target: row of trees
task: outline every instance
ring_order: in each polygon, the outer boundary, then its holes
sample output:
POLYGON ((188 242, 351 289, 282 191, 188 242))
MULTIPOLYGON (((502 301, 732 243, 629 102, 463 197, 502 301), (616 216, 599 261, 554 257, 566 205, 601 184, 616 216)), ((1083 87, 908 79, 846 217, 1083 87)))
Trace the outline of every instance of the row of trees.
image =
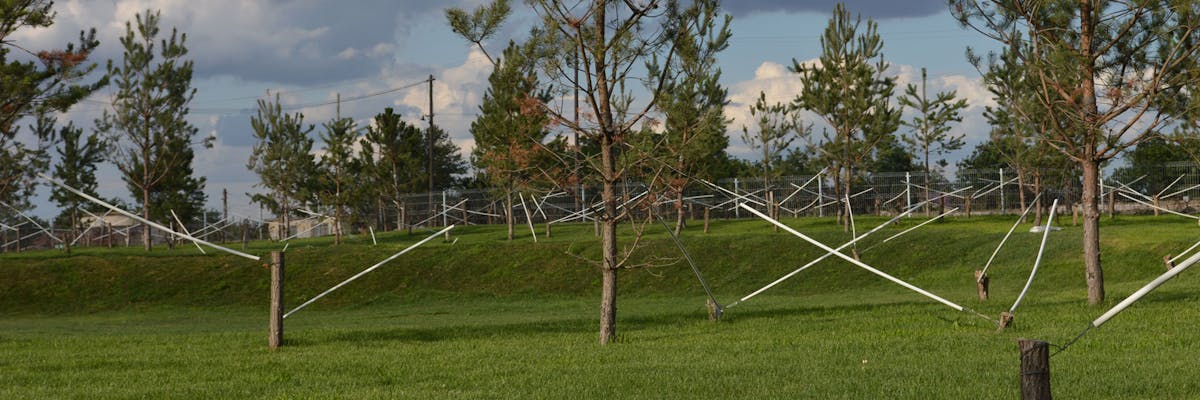
MULTIPOLYGON (((205 201, 204 178, 194 176, 191 167, 197 129, 186 120, 188 105, 196 92, 191 86, 192 62, 186 59, 186 36, 173 30, 169 38, 159 41, 159 13, 148 10, 126 24, 125 34, 120 40, 125 54, 121 63, 108 62, 103 74, 88 83, 99 65, 87 60, 98 45, 94 29, 80 34, 79 44, 68 44, 64 50, 30 51, 6 39, 18 30, 50 27, 54 21, 53 2, 42 0, 22 0, 0 4, 0 86, 0 149, 0 200, 18 209, 29 208, 28 200, 37 186, 35 177, 50 168, 51 148, 58 154, 52 175, 69 185, 95 196, 96 186, 95 171, 99 163, 107 161, 116 165, 145 218, 169 223, 169 209, 187 219, 199 213, 205 201), (110 106, 96 122, 94 131, 86 132, 70 123, 57 129, 54 115, 65 111, 112 82, 115 88, 110 106), (32 119, 27 138, 19 137, 18 122, 32 119), (11 57, 14 49, 32 57, 11 57)), ((79 227, 80 211, 97 208, 63 189, 55 188, 51 196, 63 210, 57 220, 73 229, 79 227)), ((148 250, 151 236, 144 235, 148 250)))
POLYGON ((368 221, 364 219, 368 214, 383 218, 384 201, 391 200, 400 211, 395 222, 396 229, 405 228, 405 206, 402 195, 428 189, 431 176, 437 189, 455 185, 455 177, 466 172, 466 165, 446 132, 434 126, 423 130, 406 122, 390 108, 375 116, 372 124, 362 129, 351 119, 339 115, 322 124, 318 135, 322 142, 319 156, 314 154, 314 141, 310 134, 317 127, 304 123, 304 114, 286 112, 277 96, 272 100, 259 100, 257 114, 250 121, 256 140, 247 167, 259 175, 261 187, 270 193, 252 195, 253 200, 263 205, 280 218, 279 237, 286 237, 292 216, 299 210, 307 207, 334 218, 335 243, 341 243, 343 226, 386 225, 386 220, 368 221), (434 159, 429 163, 430 145, 434 159), (435 166, 432 172, 428 170, 428 165, 435 166))

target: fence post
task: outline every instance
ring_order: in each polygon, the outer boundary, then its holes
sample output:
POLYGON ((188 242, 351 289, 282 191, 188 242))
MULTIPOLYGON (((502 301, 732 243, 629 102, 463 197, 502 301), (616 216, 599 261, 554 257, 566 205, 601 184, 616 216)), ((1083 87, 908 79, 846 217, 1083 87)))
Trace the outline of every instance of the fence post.
POLYGON ((1001 215, 1006 215, 1006 208, 1004 186, 1005 182, 1004 177, 1004 168, 999 168, 999 183, 1000 205, 1000 211, 1001 215))
POLYGON ((820 176, 824 173, 818 173, 817 184, 818 182, 818 197, 817 201, 818 211, 818 217, 823 217, 823 178, 820 176))
POLYGON ((976 270, 974 274, 976 279, 977 290, 980 301, 984 301, 988 300, 989 294, 989 284, 990 278, 981 270, 976 270))
POLYGON ((271 299, 270 314, 269 337, 269 348, 273 350, 281 346, 283 339, 283 322, 284 306, 283 301, 284 269, 284 253, 281 251, 272 251, 270 268, 271 270, 271 299))
POLYGON ((706 234, 710 232, 709 228, 709 224, 710 212, 711 208, 709 207, 705 207, 704 210, 704 227, 703 232, 706 233, 706 234))
POLYGON ((905 183, 906 187, 905 191, 906 201, 906 205, 905 209, 912 209, 911 192, 911 175, 908 171, 905 174, 905 183))
MULTIPOLYGON (((741 206, 740 198, 735 197, 735 218, 740 219, 740 204, 741 206)), ((734 192, 735 196, 740 196, 739 181, 735 176, 734 181, 734 192)))
POLYGON ((1048 343, 1040 340, 1024 339, 1019 339, 1018 343, 1020 351, 1020 398, 1024 400, 1051 400, 1049 353, 1048 343))

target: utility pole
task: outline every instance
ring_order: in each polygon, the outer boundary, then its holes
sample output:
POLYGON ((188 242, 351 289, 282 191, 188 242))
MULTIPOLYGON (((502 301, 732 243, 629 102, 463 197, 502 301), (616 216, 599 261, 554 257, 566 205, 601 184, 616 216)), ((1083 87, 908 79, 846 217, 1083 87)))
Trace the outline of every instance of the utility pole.
MULTIPOLYGON (((228 194, 227 189, 223 189, 222 193, 223 209, 223 223, 227 224, 229 220, 228 205, 228 194)), ((221 232, 221 237, 222 243, 225 243, 226 239, 225 231, 223 228, 221 232)))
POLYGON ((428 171, 427 169, 429 183, 428 192, 428 202, 430 210, 430 217, 435 216, 435 206, 433 201, 434 183, 434 161, 433 157, 434 151, 434 114, 433 91, 434 76, 430 74, 428 79, 429 89, 429 107, 428 120, 429 124, 428 133, 428 171))

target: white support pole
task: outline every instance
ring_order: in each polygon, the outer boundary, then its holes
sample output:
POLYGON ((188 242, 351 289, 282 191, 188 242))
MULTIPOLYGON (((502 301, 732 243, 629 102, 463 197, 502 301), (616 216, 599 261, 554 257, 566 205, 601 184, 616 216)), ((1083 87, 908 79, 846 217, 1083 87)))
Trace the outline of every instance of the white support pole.
POLYGON ((422 245, 442 234, 448 232, 455 226, 451 225, 416 243, 364 270, 307 301, 284 315, 283 318, 286 318, 292 314, 309 305, 324 296, 336 290, 349 283, 370 272, 408 252, 413 249, 422 245))
POLYGON ((1158 193, 1153 197, 1157 197, 1156 198, 1161 196, 1186 176, 1186 174, 1181 174, 1181 175, 1164 188, 1158 193))
MULTIPOLYGON (((174 209, 170 209, 170 212, 173 217, 185 234, 190 235, 190 234, 181 220, 173 210, 174 209)), ((205 250, 197 243, 193 241, 192 242, 199 251, 203 254, 207 254, 205 250)))
POLYGON ((0 204, 4 205, 39 229, 43 233, 44 233, 52 239, 61 243, 65 243, 63 240, 58 238, 47 230, 34 220, 14 207, 9 204, 4 202, 0 202, 0 204))
POLYGON ((787 226, 748 206, 742 205, 741 207, 757 216, 814 245, 842 259, 881 277, 932 299, 950 307, 958 311, 967 311, 968 309, 920 288, 892 276, 844 254, 787 226))
POLYGON ((522 208, 527 218, 527 223, 531 231, 532 236, 535 243, 537 242, 537 238, 536 231, 533 225, 530 211, 526 205, 526 203, 522 193, 518 193, 520 197, 522 208))
POLYGON ((375 234, 372 226, 368 226, 369 231, 371 236, 373 245, 377 245, 377 242, 375 234))
MULTIPOLYGON (((829 257, 834 255, 828 252, 817 258, 763 287, 743 297, 736 302, 728 306, 731 307, 737 304, 748 300, 788 279, 801 272, 813 266, 829 257)), ((906 215, 912 212, 916 208, 910 208, 880 225, 849 241, 834 249, 840 251, 851 246, 883 228, 897 221, 906 215)))
MULTIPOLYGON (((1047 218, 1042 240, 1033 267, 1025 285, 1015 301, 1009 310, 1009 314, 1013 314, 1021 301, 1026 294, 1032 283, 1042 260, 1045 248, 1052 225, 1052 222, 1055 212, 1050 212, 1047 218)), ((1058 199, 1055 199, 1052 204, 1051 210, 1056 210, 1058 199)))
MULTIPOLYGON (((739 196, 740 189, 739 188, 739 182, 738 178, 734 178, 734 192, 735 196, 739 196)), ((735 208, 735 218, 740 218, 740 209, 735 208)), ((741 205, 740 201, 736 201, 735 203, 736 207, 741 205)), ((736 200, 739 197, 735 197, 736 200)))
POLYGON ((894 235, 885 239, 879 243, 871 248, 887 242, 907 233, 937 220, 958 210, 959 208, 955 207, 941 214, 919 224, 894 235))
POLYGON ((1185 250, 1168 261, 1172 264, 1179 259, 1190 253, 1198 247, 1200 247, 1200 240, 1185 250))
POLYGON ((95 221, 91 224, 72 241, 69 245, 73 246, 93 228, 98 222, 102 226, 108 223, 103 219, 111 213, 111 210, 105 212, 102 217, 98 217, 91 213, 85 210, 80 210, 94 217, 95 221))
POLYGON ((911 176, 910 172, 905 172, 905 184, 906 190, 905 188, 906 200, 906 209, 911 207, 912 203, 911 194, 911 176))
POLYGON ((160 224, 148 220, 129 212, 119 208, 58 181, 43 174, 38 174, 42 179, 59 186, 88 200, 105 207, 113 211, 126 216, 150 226, 179 237, 197 242, 226 252, 235 255, 249 259, 259 261, 260 257, 252 255, 218 245, 184 234, 174 231, 160 224))
POLYGON ((1005 243, 1028 213, 1041 195, 1039 192, 1016 220, 1010 229, 1003 238, 986 263, 982 270, 979 278, 981 279, 985 276, 988 269, 1005 243))
POLYGON ((1000 211, 1002 215, 1006 213, 1006 207, 1004 187, 1005 183, 1004 174, 1004 169, 999 167, 999 176, 1000 180, 999 184, 1000 204, 1000 211))
MULTIPOLYGON (((821 199, 824 197, 823 192, 823 178, 819 178, 817 182, 818 182, 818 200, 817 198, 818 206, 818 217, 823 217, 823 207, 820 203, 821 199)), ((818 177, 822 177, 822 173, 820 171, 817 175, 818 177)))
POLYGON ((1163 274, 1138 290, 1109 310, 1092 322, 1092 327, 1099 327, 1133 303, 1163 284, 1197 263, 1200 259, 1200 252, 1188 258, 1182 263, 1163 274))
POLYGON ((1156 206, 1152 204, 1137 199, 1133 197, 1126 194, 1126 193, 1122 191, 1117 193, 1123 197, 1140 204, 1146 206, 1168 213, 1188 218, 1200 220, 1200 217, 1195 216, 1182 213, 1161 207, 1156 206))
POLYGON ((1165 196, 1161 197, 1161 199, 1165 199, 1170 198, 1197 188, 1200 188, 1200 184, 1197 184, 1178 191, 1172 193, 1165 196))

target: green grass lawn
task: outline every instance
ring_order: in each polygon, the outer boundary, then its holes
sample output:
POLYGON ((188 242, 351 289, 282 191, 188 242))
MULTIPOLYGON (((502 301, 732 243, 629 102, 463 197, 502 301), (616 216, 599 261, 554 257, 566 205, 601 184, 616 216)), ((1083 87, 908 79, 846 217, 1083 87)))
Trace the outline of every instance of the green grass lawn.
MULTIPOLYGON (((230 256, 202 256, 192 246, 146 253, 133 249, 76 249, 69 257, 53 251, 0 255, 0 398, 791 398, 1016 398, 1019 337, 1038 338, 1062 345, 1099 314, 1163 271, 1161 256, 1183 250, 1200 237, 1196 224, 1171 217, 1123 217, 1102 227, 1108 303, 1098 307, 1086 306, 1078 226, 1052 233, 1040 274, 1016 314, 1016 326, 999 334, 990 322, 935 302, 833 258, 730 310, 721 323, 706 322, 703 291, 661 229, 649 231, 635 260, 660 267, 621 272, 617 343, 597 345, 599 273, 580 259, 599 254, 590 225, 556 226, 553 237, 533 243, 526 230, 514 243, 502 240, 503 227, 467 227, 454 230, 455 243, 431 242, 288 318, 285 347, 273 352, 266 348, 268 272, 257 263, 230 256)), ((1193 398, 1200 389, 1192 369, 1200 353, 1200 333, 1194 327, 1199 316, 1200 274, 1188 271, 1051 360, 1054 394, 1061 398, 1193 398)), ((864 262, 991 317, 1009 308, 1028 275, 1041 236, 1018 230, 992 268, 992 300, 977 301, 971 272, 982 266, 1013 220, 1007 217, 976 218, 935 223, 861 254, 864 262)), ((694 227, 683 238, 722 302, 732 302, 821 254, 818 250, 759 221, 717 221, 707 236, 694 227)), ((288 247, 288 309, 423 237, 421 232, 383 234, 377 247, 361 236, 335 248, 325 239, 299 241, 288 247)), ((849 238, 829 218, 785 221, 834 247, 849 238)), ((859 251, 921 220, 915 217, 865 240, 859 251)), ((259 255, 282 245, 255 241, 248 250, 259 255)), ((885 219, 860 218, 860 233, 885 219)))

